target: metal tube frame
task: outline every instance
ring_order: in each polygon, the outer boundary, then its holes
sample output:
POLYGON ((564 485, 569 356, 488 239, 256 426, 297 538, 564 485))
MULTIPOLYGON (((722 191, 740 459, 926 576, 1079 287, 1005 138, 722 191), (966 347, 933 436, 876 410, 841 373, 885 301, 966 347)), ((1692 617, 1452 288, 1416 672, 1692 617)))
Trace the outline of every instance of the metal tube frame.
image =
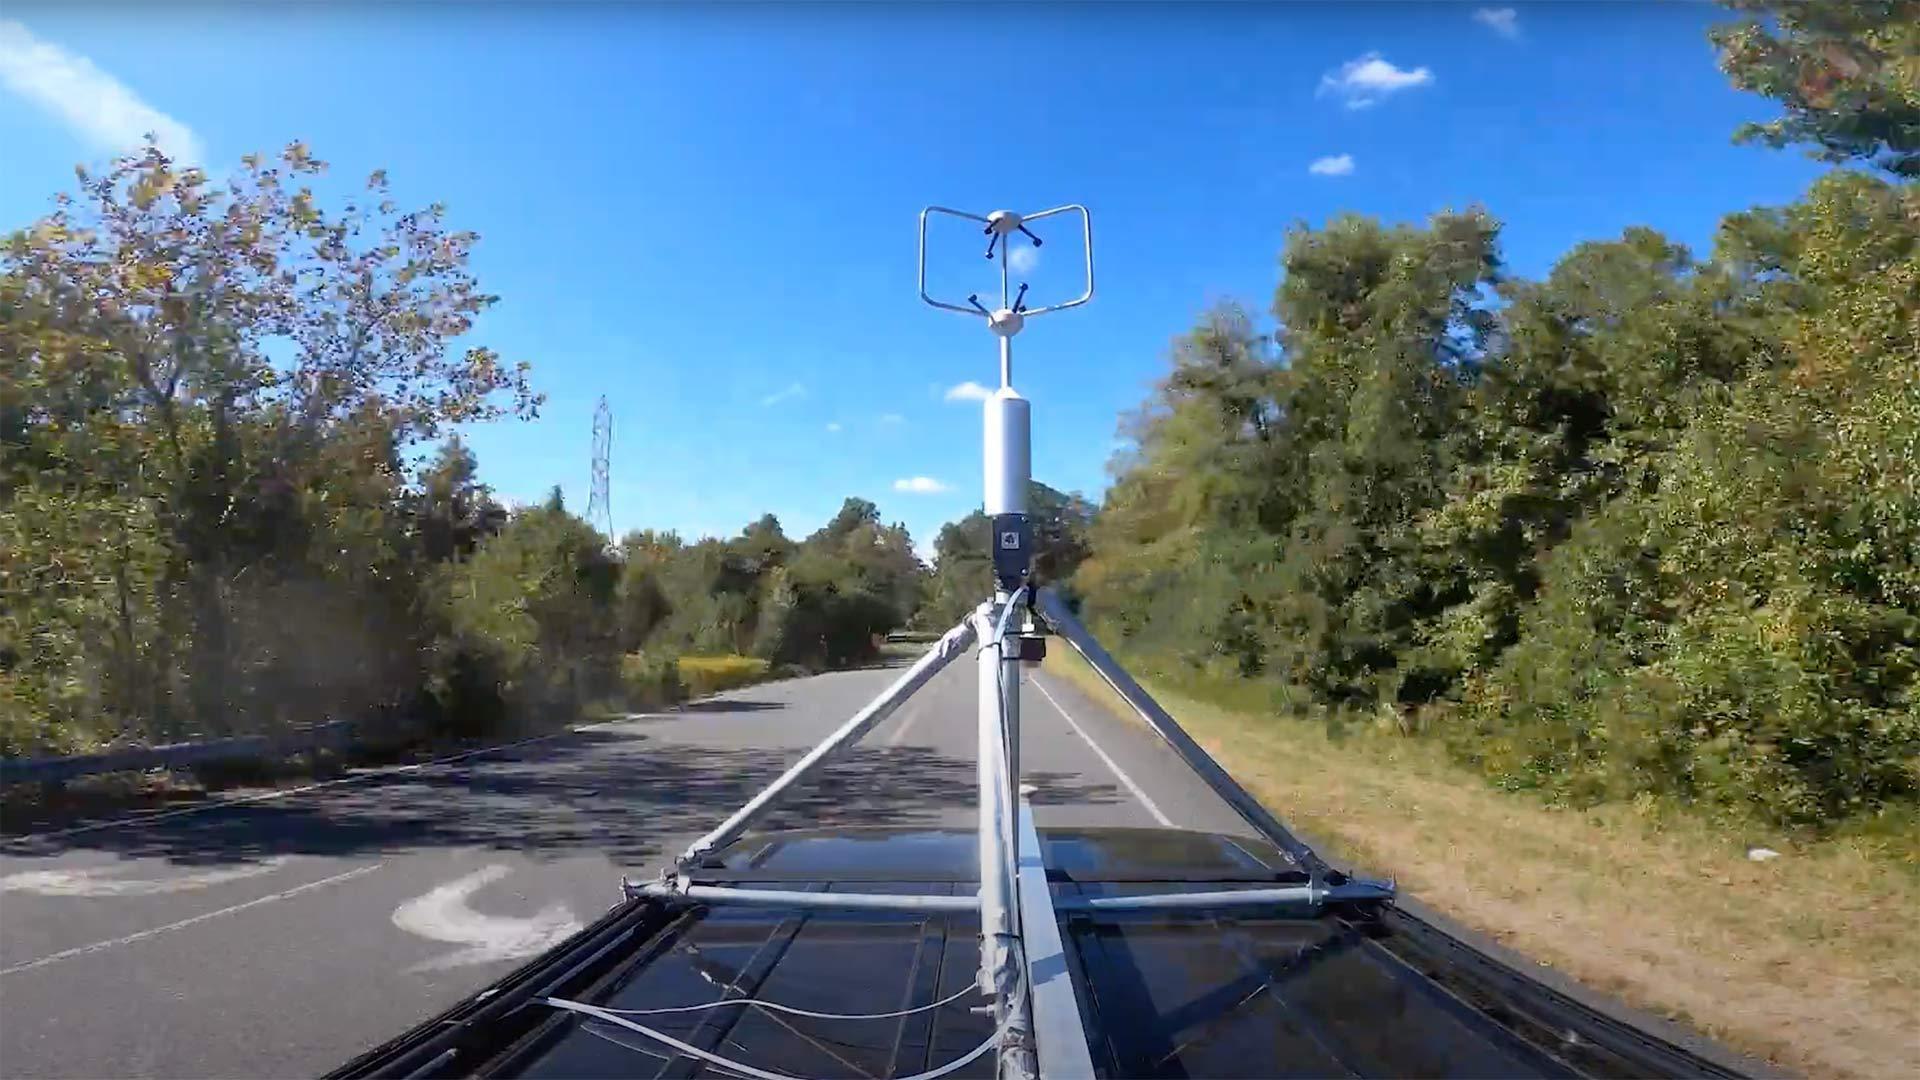
POLYGON ((677 861, 674 876, 681 885, 688 884, 687 872, 707 855, 739 838, 757 818, 766 814, 791 787, 840 754, 895 711, 907 698, 965 650, 976 636, 971 622, 964 622, 950 630, 888 688, 717 827, 690 845, 677 861))
POLYGON ((1165 709, 1159 705, 1079 622, 1061 598, 1052 589, 1040 589, 1035 603, 1049 630, 1066 641, 1161 739, 1225 802, 1251 826, 1308 872, 1313 886, 1340 884, 1347 880, 1294 835, 1187 734, 1165 709))
POLYGON ((896 912, 972 914, 979 910, 978 897, 909 894, 816 892, 795 890, 776 890, 693 884, 681 889, 666 883, 649 883, 637 887, 632 894, 672 902, 682 901, 731 906, 789 908, 836 911, 892 911, 896 912))
POLYGON ((1005 656, 1004 637, 1027 592, 1024 586, 1012 595, 982 606, 974 615, 978 640, 977 809, 976 829, 980 886, 979 899, 981 958, 978 979, 982 991, 993 995, 996 1025, 1002 1033, 999 1051, 1000 1077, 1037 1077, 1033 1041, 1033 1028, 1015 882, 1016 858, 1017 773, 1013 769, 1005 677, 1007 665, 1018 663, 1005 656))
MULTIPOLYGON (((1055 912, 1108 913, 1253 907, 1312 915, 1334 902, 1391 902, 1393 884, 1351 880, 1325 864, 1215 762, 1088 632, 1054 591, 1011 581, 938 641, 883 692, 712 831, 690 845, 659 883, 623 886, 627 895, 671 903, 758 906, 807 910, 977 914, 982 928, 978 986, 993 995, 1000 1038, 997 1075, 1032 1080, 1044 1062, 1048 1079, 1091 1077, 1092 1068, 1070 980, 1052 973, 1063 956, 1055 912), (1020 660, 1006 649, 1008 635, 1031 631, 1036 623, 1067 641, 1175 753, 1247 822, 1309 874, 1306 886, 1053 899, 1030 809, 1020 790, 1019 733, 1020 660), (736 840, 787 792, 874 728, 970 645, 978 647, 977 826, 978 891, 977 897, 771 890, 694 884, 692 874, 707 857, 736 840), (1036 1052, 1036 1025, 1044 1037, 1036 1052)), ((1011 390, 1011 341, 1026 317, 1078 306, 1091 300, 1094 288, 1090 216, 1084 206, 1073 204, 1022 216, 997 212, 991 217, 930 205, 920 216, 918 280, 921 299, 937 308, 985 317, 1000 343, 1001 388, 1011 390), (1021 312, 1010 310, 1006 237, 1023 223, 1072 212, 1081 214, 1086 257, 1084 293, 1071 301, 1021 312), (994 311, 938 301, 926 293, 926 219, 937 212, 985 224, 1000 237, 1001 308, 994 311)), ((1028 476, 988 476, 988 490, 1014 483, 1024 494, 1028 476)), ((1002 456, 987 455, 1003 471, 1026 471, 1002 456)))

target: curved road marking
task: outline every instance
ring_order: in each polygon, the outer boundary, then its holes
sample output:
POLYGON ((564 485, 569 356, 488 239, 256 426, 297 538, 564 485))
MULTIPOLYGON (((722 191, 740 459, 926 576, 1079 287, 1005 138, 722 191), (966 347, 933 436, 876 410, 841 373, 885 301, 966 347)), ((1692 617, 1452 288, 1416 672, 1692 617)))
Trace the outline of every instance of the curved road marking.
POLYGON ((381 868, 385 863, 376 863, 239 904, 205 913, 162 926, 117 938, 68 949, 0 970, 0 977, 48 965, 79 956, 138 941, 219 917, 292 897, 299 894, 370 873, 381 868))
POLYGON ((398 906, 390 918, 395 926, 431 940, 467 947, 407 969, 416 972, 536 956, 584 928, 564 904, 554 902, 528 918, 487 916, 474 911, 467 905, 472 893, 512 872, 505 865, 492 864, 398 906))
POLYGON ((175 878, 158 880, 125 879, 106 877, 107 869, 46 870, 17 873, 0 879, 0 891, 20 891, 49 896, 83 897, 152 895, 193 890, 270 873, 291 861, 289 856, 277 856, 250 865, 190 873, 175 878))
POLYGON ((1073 731, 1080 737, 1115 776, 1162 827, 1175 828, 1174 824, 1142 789, 1074 720, 1045 687, 1036 675, 1031 681, 1073 731))

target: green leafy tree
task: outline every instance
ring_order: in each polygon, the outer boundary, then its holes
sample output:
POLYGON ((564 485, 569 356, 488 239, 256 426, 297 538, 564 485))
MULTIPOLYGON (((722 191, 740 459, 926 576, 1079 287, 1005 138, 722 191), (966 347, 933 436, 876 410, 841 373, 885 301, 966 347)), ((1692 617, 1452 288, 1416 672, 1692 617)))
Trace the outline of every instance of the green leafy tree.
POLYGON ((506 716, 524 722, 551 711, 562 712, 611 691, 616 681, 619 635, 614 602, 621 571, 592 525, 550 503, 516 513, 500 532, 484 541, 469 560, 445 566, 448 636, 438 643, 435 689, 446 712, 459 727, 480 726, 506 716))
MULTIPOLYGON (((943 631, 956 624, 994 591, 990 542, 991 521, 982 510, 975 510, 963 519, 943 525, 934 542, 934 567, 922 580, 920 602, 912 623, 928 631, 943 631)), ((1035 580, 1056 587, 1069 587, 1073 576, 1090 551, 1089 530, 1095 509, 1079 493, 1067 494, 1034 480, 1029 483, 1028 508, 1034 546, 1033 568, 1035 580)))
POLYGON ((1742 127, 1736 137, 1777 146, 1811 142, 1816 156, 1829 161, 1862 160, 1904 177, 1920 177, 1920 4, 1910 0, 1725 0, 1728 6, 1756 17, 1716 28, 1711 34, 1722 67, 1737 87, 1774 98, 1784 106, 1787 115, 1777 120, 1742 127))
POLYGON ((378 173, 335 213, 306 184, 326 167, 297 143, 273 161, 252 157, 225 183, 178 165, 152 146, 80 181, 49 216, 7 240, 0 254, 0 326, 11 375, 0 411, 0 489, 7 494, 6 645, 0 651, 11 748, 226 731, 399 705, 417 688, 421 631, 412 613, 419 574, 410 545, 402 462, 410 447, 452 425, 535 410, 524 373, 485 349, 454 346, 490 302, 465 267, 475 237, 445 228, 442 208, 400 212, 378 173), (296 641, 284 611, 309 616, 296 641))

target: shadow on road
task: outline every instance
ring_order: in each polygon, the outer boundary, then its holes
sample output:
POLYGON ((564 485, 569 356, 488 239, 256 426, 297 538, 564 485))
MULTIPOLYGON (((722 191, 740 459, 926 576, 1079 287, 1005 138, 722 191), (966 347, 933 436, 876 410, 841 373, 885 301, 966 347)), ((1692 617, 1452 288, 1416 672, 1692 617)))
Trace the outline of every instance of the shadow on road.
MULTIPOLYGON (((771 781, 800 755, 796 749, 717 748, 668 743, 636 732, 582 731, 548 743, 409 772, 387 772, 290 796, 61 836, 19 836, 0 843, 0 854, 44 857, 82 849, 166 859, 185 864, 215 864, 281 855, 348 855, 452 847, 493 847, 545 859, 593 853, 635 868, 661 855, 666 842, 711 827, 771 781)), ((784 802, 765 822, 765 828, 935 824, 974 803, 974 764, 919 747, 856 748, 784 802)), ((1027 774, 1038 789, 1035 801, 1113 803, 1121 798, 1112 785, 1084 784, 1068 774, 1027 774)))
POLYGON ((689 702, 673 708, 672 712, 697 714, 710 713, 756 712, 784 709, 788 706, 784 702, 744 699, 711 699, 702 701, 689 702))

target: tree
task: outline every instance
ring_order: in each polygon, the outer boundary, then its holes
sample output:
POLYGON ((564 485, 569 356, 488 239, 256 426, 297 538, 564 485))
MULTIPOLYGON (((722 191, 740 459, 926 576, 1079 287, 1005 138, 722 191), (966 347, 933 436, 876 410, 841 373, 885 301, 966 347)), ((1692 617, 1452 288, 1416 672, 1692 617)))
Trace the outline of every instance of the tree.
POLYGON ((457 436, 442 444, 434 460, 420 472, 417 494, 412 497, 414 528, 421 556, 432 563, 470 556, 483 538, 498 532, 508 519, 507 511, 493 499, 490 489, 478 480, 478 460, 457 436))
POLYGON ((97 175, 81 171, 78 192, 58 198, 56 212, 7 240, 0 254, 0 331, 12 368, 0 414, 0 488, 8 496, 7 603, 6 690, 10 713, 34 715, 28 741, 218 732, 402 702, 417 684, 419 652, 401 462, 407 448, 453 424, 532 413, 538 404, 524 373, 483 348, 453 346, 490 302, 465 267, 475 236, 446 229, 441 208, 400 213, 379 174, 336 215, 303 184, 326 167, 297 142, 272 163, 256 157, 223 184, 149 146, 97 175), (288 604, 310 616, 300 640, 289 640, 288 604))
POLYGON ((1902 177, 1920 177, 1920 4, 1912 0, 1723 0, 1729 7, 1760 16, 1714 29, 1711 34, 1722 67, 1737 87, 1777 99, 1787 110, 1782 119, 1743 126, 1735 137, 1780 146, 1796 143, 1814 143, 1813 155, 1827 161, 1863 160, 1902 177))
POLYGON ((614 603, 621 570, 605 550, 604 540, 590 524, 557 506, 547 505, 515 513, 504 529, 481 544, 470 560, 445 567, 448 636, 437 644, 437 690, 447 714, 472 723, 468 710, 484 709, 491 695, 523 718, 570 707, 611 691, 616 676, 619 635, 614 603))
MULTIPOLYGON (((943 525, 934 542, 934 569, 923 578, 913 623, 924 630, 944 631, 957 623, 994 591, 990 543, 991 522, 982 510, 975 510, 963 519, 943 525)), ((1088 532, 1095 509, 1078 493, 1068 494, 1036 481, 1029 481, 1028 507, 1034 542, 1033 566, 1035 580, 1045 585, 1069 587, 1073 576, 1089 552, 1088 532)))

